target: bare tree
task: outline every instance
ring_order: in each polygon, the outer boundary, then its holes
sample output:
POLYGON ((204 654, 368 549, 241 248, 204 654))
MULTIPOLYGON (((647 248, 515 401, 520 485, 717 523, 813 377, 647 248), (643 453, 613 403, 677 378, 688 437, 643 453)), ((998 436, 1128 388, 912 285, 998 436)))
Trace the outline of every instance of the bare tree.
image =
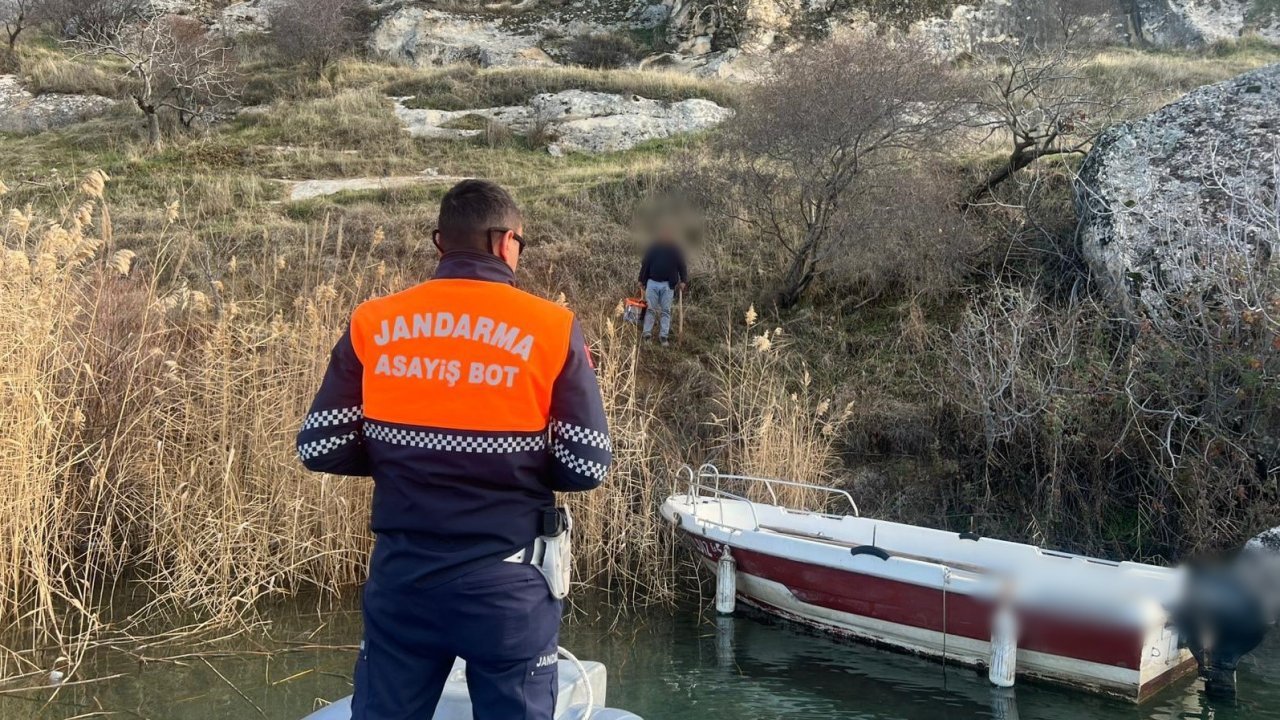
POLYGON ((209 121, 218 109, 233 102, 238 94, 238 77, 232 51, 225 42, 210 35, 198 21, 177 16, 163 16, 147 21, 122 24, 104 31, 82 37, 78 40, 90 53, 120 58, 126 65, 127 93, 146 118, 149 145, 157 149, 162 143, 160 116, 163 111, 172 111, 183 126, 189 127, 197 120, 209 121))
POLYGON ((1122 103, 1100 99, 1084 82, 1080 63, 1068 48, 1062 47, 1043 53, 1022 44, 1003 44, 990 49, 984 66, 989 69, 976 103, 975 125, 987 131, 989 137, 1005 138, 1010 144, 1007 159, 986 176, 967 194, 966 201, 972 206, 1021 170, 1044 158, 1085 154, 1098 134, 1112 124, 1122 103))
POLYGON ((1147 44, 1145 33, 1145 24, 1140 0, 1118 0, 1124 14, 1130 43, 1133 47, 1145 48, 1147 44))
POLYGON ((57 34, 67 38, 87 37, 105 34, 120 28, 126 23, 143 20, 151 13, 151 6, 149 0, 40 0, 43 19, 57 34))
POLYGON ((358 0, 287 0, 275 8, 271 15, 272 38, 281 55, 306 64, 318 78, 329 65, 356 47, 359 34, 359 18, 362 5, 358 0))
POLYGON ((956 125, 965 102, 956 77, 948 67, 933 62, 922 47, 912 42, 869 37, 828 43, 798 53, 780 62, 774 75, 751 91, 736 118, 726 129, 723 170, 741 210, 737 218, 775 242, 784 251, 785 265, 775 301, 782 307, 794 305, 840 253, 857 242, 873 242, 857 230, 852 215, 876 174, 902 165, 905 153, 931 147, 956 125))
POLYGON ((40 21, 44 9, 43 0, 0 0, 0 27, 3 27, 9 53, 13 54, 16 50, 16 45, 23 32, 40 21))

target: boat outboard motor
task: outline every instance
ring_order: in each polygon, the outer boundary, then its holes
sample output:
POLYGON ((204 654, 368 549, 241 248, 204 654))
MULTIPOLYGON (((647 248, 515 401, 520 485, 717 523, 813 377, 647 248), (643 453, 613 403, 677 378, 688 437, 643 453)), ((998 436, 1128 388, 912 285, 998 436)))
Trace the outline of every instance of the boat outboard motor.
POLYGON ((1198 661, 1207 696, 1211 699, 1231 700, 1236 696, 1236 669, 1240 660, 1259 645, 1280 614, 1280 549, 1263 541, 1271 534, 1280 541, 1280 527, 1256 538, 1231 562, 1219 566, 1191 568, 1180 605, 1173 610, 1173 618, 1183 642, 1198 661))

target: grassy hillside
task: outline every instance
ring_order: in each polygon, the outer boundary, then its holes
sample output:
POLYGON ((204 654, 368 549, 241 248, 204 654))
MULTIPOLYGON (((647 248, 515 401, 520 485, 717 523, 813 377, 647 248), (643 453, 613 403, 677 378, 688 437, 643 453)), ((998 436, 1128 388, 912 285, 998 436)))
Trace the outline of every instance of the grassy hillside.
MULTIPOLYGON (((368 485, 306 475, 292 459, 292 437, 334 340, 355 302, 429 277, 436 259, 428 240, 438 201, 453 176, 484 176, 510 187, 526 209, 530 247, 521 269, 523 287, 576 309, 598 355, 619 457, 607 489, 580 499, 580 577, 627 607, 671 600, 676 556, 653 511, 681 464, 710 460, 736 470, 836 483, 852 489, 865 513, 930 525, 966 528, 1127 557, 1169 557, 1183 550, 1233 539, 1255 521, 1244 517, 1181 543, 1151 525, 1149 493, 1141 486, 1041 488, 1034 468, 1007 486, 973 458, 1017 449, 973 446, 971 419, 945 398, 954 347, 947 342, 973 300, 1010 277, 1051 267, 1043 240, 1021 241, 1022 215, 998 204, 973 211, 982 240, 951 283, 926 297, 890 292, 863 298, 849 278, 829 278, 799 307, 780 312, 769 307, 780 251, 723 216, 709 217, 695 252, 681 343, 637 352, 633 329, 618 323, 616 307, 632 289, 638 258, 635 217, 691 174, 717 170, 712 136, 682 137, 611 155, 552 157, 538 143, 506 133, 465 141, 417 140, 405 135, 388 96, 409 97, 410 106, 464 109, 522 102, 536 93, 576 87, 675 100, 700 96, 738 106, 742 89, 683 76, 628 71, 411 69, 345 58, 318 79, 256 47, 242 61, 251 108, 199 135, 171 130, 163 150, 148 150, 140 115, 125 102, 109 116, 35 136, 0 136, 1 232, 9 252, 0 286, 4 439, 0 470, 10 502, 1 506, 0 623, 31 620, 55 643, 101 630, 126 573, 142 582, 125 586, 142 618, 186 614, 225 622, 252 615, 259 601, 305 588, 349 594, 363 578, 368 485), (289 184, 300 180, 413 175, 427 171, 443 179, 394 190, 354 192, 289 203, 289 184)), ((1192 88, 1280 58, 1274 50, 1248 45, 1192 56, 1109 50, 1090 59, 1086 75, 1100 98, 1132 97, 1131 114, 1156 108, 1192 88)), ((44 91, 113 93, 119 68, 78 58, 48 41, 23 48, 23 78, 44 91)), ((1051 166, 1042 175, 1048 215, 1068 227, 1072 162, 1051 166)), ((938 172, 972 179, 993 163, 991 145, 959 148, 938 172)), ((1070 452, 1089 454, 1101 430, 1065 427, 1070 452)), ((1086 381, 1097 358, 1085 357, 1078 368, 1086 381)))

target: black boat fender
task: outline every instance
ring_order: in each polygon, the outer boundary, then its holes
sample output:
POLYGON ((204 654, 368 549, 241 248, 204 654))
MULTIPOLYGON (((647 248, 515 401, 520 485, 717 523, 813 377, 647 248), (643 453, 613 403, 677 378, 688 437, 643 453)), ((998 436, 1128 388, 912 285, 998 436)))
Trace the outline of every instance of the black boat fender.
POLYGON ((862 545, 851 548, 850 552, 851 556, 869 555, 877 558, 883 561, 887 561, 891 557, 889 553, 881 548, 869 545, 862 545))

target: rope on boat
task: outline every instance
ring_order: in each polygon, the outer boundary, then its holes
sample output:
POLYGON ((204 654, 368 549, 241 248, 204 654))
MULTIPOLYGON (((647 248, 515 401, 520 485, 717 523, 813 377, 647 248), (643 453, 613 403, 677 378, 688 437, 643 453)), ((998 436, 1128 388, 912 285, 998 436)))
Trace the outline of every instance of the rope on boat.
POLYGON ((584 666, 580 660, 572 653, 566 649, 558 646, 557 650, 559 654, 568 660, 574 665, 578 672, 579 676, 586 688, 587 696, 587 704, 585 710, 582 715, 582 720, 588 720, 595 709, 595 704, 594 691, 584 666))

